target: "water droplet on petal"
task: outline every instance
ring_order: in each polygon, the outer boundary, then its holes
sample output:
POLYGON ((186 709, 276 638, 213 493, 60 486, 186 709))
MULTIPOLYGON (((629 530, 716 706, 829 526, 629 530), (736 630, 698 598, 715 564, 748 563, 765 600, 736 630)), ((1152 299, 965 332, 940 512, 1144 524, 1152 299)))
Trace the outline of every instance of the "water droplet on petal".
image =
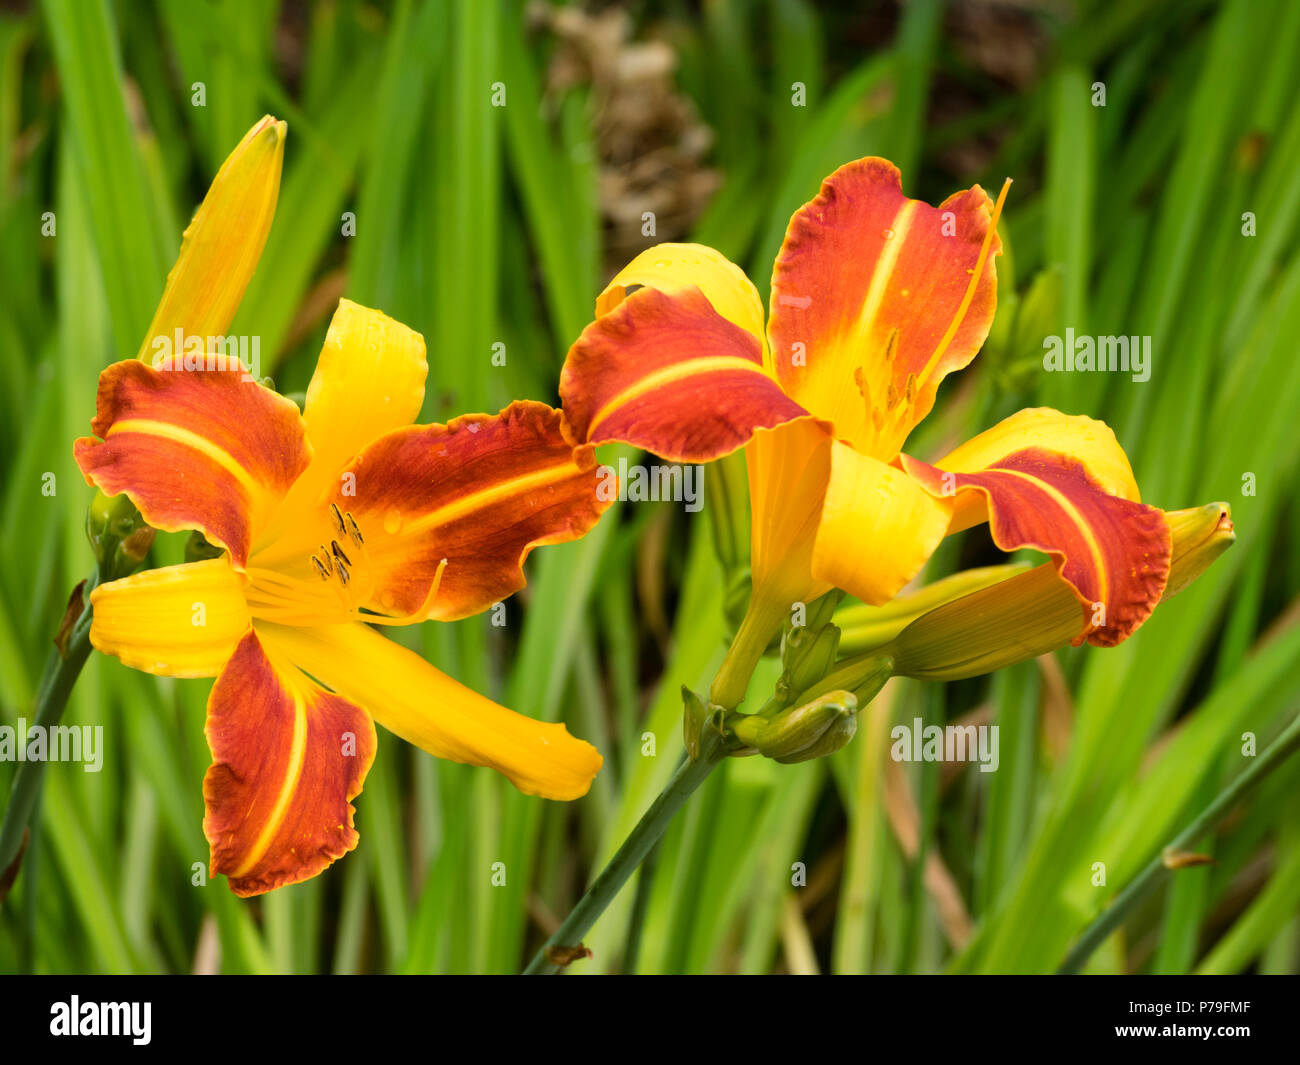
POLYGON ((887 228, 883 230, 882 236, 886 239, 890 239, 895 235, 895 231, 891 228, 887 228))

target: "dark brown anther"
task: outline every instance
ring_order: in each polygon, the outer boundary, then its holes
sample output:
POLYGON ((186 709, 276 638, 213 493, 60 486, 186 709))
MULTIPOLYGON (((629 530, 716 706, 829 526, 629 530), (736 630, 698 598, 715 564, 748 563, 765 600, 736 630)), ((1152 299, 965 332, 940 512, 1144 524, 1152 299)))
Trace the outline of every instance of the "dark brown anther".
POLYGON ((359 547, 364 546, 364 541, 358 525, 351 513, 347 512, 344 516, 346 520, 349 535, 355 544, 359 547))

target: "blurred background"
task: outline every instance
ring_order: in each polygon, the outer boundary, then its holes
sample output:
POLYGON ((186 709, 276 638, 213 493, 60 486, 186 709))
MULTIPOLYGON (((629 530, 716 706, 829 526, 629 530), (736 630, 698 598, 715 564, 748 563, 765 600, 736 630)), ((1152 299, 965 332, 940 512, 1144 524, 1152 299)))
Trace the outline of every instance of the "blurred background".
MULTIPOLYGON (((630 886, 589 937, 584 972, 1040 972, 1054 969, 1082 927, 1236 774, 1300 706, 1300 505, 1295 488, 1300 391, 1300 5, 1282 0, 977 0, 816 4, 803 0, 621 3, 4 0, 0 19, 0 722, 31 716, 36 682, 70 589, 92 566, 82 526, 90 494, 71 460, 72 439, 88 431, 98 371, 138 349, 186 223, 222 159, 264 112, 289 122, 280 206, 261 265, 230 333, 261 336, 262 367, 286 394, 304 389, 338 297, 376 306, 425 333, 431 366, 425 420, 555 396, 559 369, 609 275, 641 249, 662 240, 702 240, 744 265, 764 295, 788 217, 840 163, 873 153, 897 162, 908 194, 935 202, 970 184, 1015 179, 1004 218, 998 320, 982 356, 947 385, 909 451, 928 458, 1021 407, 1040 403, 1108 420, 1131 457, 1146 501, 1170 510, 1219 499, 1232 505, 1238 544, 1121 648, 1067 650, 989 677, 945 686, 893 681, 837 756, 796 766, 734 758, 711 778, 667 834, 654 874, 630 886), (914 719, 1000 725, 1000 770, 888 760, 888 725, 914 719), (1074 332, 1153 337, 1152 377, 1042 371, 1044 336, 1074 332)), ((569 805, 524 798, 494 773, 437 761, 386 735, 358 806, 359 848, 313 881, 246 902, 220 879, 194 886, 208 852, 201 830, 206 682, 157 680, 95 655, 75 691, 64 721, 105 726, 103 771, 51 765, 21 876, 0 912, 0 972, 510 972, 521 968, 669 777, 681 751, 680 684, 704 689, 720 659, 744 582, 745 520, 717 492, 743 474, 736 459, 707 468, 710 505, 621 504, 582 542, 536 552, 503 628, 483 618, 395 633, 459 679, 530 716, 563 720, 607 758, 589 796, 569 805)), ((1300 959, 1300 762, 1293 759, 1197 846, 1214 863, 1181 870, 1091 958, 1096 972, 1297 972, 1300 959)), ((998 559, 983 533, 948 541, 925 576, 998 559)), ((154 563, 178 561, 184 536, 159 536, 154 563)), ((754 685, 771 687, 779 667, 765 663, 754 685)), ((0 762, 0 795, 8 797, 13 765, 0 762)))

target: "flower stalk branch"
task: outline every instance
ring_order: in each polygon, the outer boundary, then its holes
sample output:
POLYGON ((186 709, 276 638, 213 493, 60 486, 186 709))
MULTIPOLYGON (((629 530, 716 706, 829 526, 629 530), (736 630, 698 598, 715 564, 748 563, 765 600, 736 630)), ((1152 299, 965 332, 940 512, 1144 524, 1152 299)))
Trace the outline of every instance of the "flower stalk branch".
POLYGON ((537 953, 524 971, 525 975, 553 974, 569 961, 582 955, 578 950, 584 937, 662 837, 675 814, 728 753, 720 737, 708 729, 699 758, 685 761, 566 919, 537 953))
POLYGON ((1172 873, 1173 867, 1166 860, 1166 856, 1186 849, 1214 828, 1233 807, 1271 772, 1300 750, 1300 713, 1247 770, 1238 776, 1127 885, 1085 931, 1060 965, 1058 975, 1077 974, 1097 948, 1119 927, 1134 908, 1172 873))
MULTIPOLYGON (((90 654, 91 647, 89 639, 91 612, 88 605, 77 618, 68 634, 63 653, 57 647, 50 650, 36 702, 36 726, 46 732, 58 725, 73 687, 90 654)), ((18 872, 17 863, 21 860, 26 832, 40 792, 46 760, 25 760, 19 763, 0 827, 0 902, 7 895, 18 872)))

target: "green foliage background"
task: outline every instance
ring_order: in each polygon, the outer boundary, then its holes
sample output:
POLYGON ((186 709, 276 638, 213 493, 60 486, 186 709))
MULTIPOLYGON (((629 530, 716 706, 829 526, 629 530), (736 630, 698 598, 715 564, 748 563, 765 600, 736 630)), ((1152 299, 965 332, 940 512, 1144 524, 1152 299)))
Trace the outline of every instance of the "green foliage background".
MULTIPOLYGON (((1118 650, 1076 650, 947 688, 896 682, 852 744, 831 759, 785 768, 758 758, 734 760, 713 776, 667 835, 652 883, 628 890, 591 935, 584 971, 1048 972, 1118 889, 1243 766, 1242 733, 1264 744, 1300 706, 1296 466, 1300 401, 1300 5, 1279 0, 1034 4, 984 42, 1035 53, 1031 76, 1014 86, 974 60, 959 31, 998 4, 815 5, 803 0, 630 4, 636 36, 668 39, 679 54, 678 84, 716 135, 709 161, 723 180, 692 233, 745 265, 763 293, 788 217, 838 164, 871 153, 899 163, 908 193, 936 201, 977 179, 990 189, 1012 175, 998 321, 984 354, 942 392, 936 414, 908 449, 925 455, 1038 402, 1107 419, 1130 454, 1147 502, 1171 509, 1221 499, 1233 505, 1238 545, 1118 650), (1001 724, 1001 769, 991 775, 915 764, 891 784, 882 739, 889 718, 950 721, 974 710, 1001 724), (1152 379, 1041 372, 1041 339, 1068 326, 1081 333, 1153 336, 1152 379), (936 875, 953 889, 973 934, 956 933, 936 875), (885 814, 888 790, 915 827, 885 814), (807 886, 791 887, 794 862, 807 866, 807 886)), ((91 567, 81 523, 90 494, 71 460, 71 441, 88 430, 98 371, 138 348, 188 217, 222 158, 264 111, 289 120, 281 203, 263 261, 231 333, 257 334, 282 392, 306 385, 336 295, 379 307, 426 334, 431 367, 426 419, 501 407, 517 396, 552 401, 564 352, 589 319, 606 271, 592 99, 585 85, 542 96, 554 36, 530 29, 520 2, 264 3, 251 0, 49 0, 5 5, 0 25, 0 721, 31 715, 34 686, 69 590, 91 567), (356 212, 356 238, 340 237, 341 212, 356 212), (507 107, 488 104, 496 81, 507 85, 507 107), (45 211, 56 213, 57 237, 40 234, 45 211), (507 366, 491 365, 495 342, 507 343, 507 366)), ((192 887, 192 864, 208 860, 201 829, 205 682, 156 680, 96 655, 75 690, 66 721, 105 726, 104 771, 51 766, 19 885, 0 910, 0 972, 516 971, 668 779, 680 751, 680 683, 705 688, 727 639, 726 583, 710 526, 719 510, 624 504, 582 542, 538 552, 504 631, 481 619, 404 634, 440 668, 526 714, 565 721, 607 756, 591 795, 571 806, 526 799, 492 773, 433 760, 386 735, 358 806, 359 849, 314 881, 244 903, 219 880, 192 887)), ((1300 962, 1300 761, 1277 772, 1202 847, 1216 863, 1180 871, 1091 961, 1096 971, 1295 972, 1300 962)), ((992 559, 986 541, 946 544, 929 575, 992 559)), ((159 537, 156 562, 179 560, 182 538, 159 537)))

